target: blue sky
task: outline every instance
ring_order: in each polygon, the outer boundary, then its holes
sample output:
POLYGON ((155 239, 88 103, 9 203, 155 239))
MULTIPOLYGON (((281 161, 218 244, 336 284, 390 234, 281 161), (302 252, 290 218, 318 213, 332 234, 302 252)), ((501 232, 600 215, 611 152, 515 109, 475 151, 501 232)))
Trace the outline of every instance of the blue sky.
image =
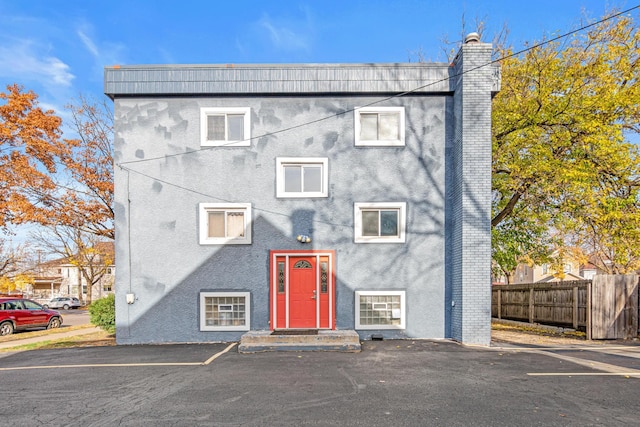
MULTIPOLYGON (((8 84, 17 83, 38 94, 41 106, 55 110, 64 120, 68 115, 63 107, 80 94, 98 99, 103 96, 103 67, 107 65, 229 63, 301 63, 405 62, 418 59, 411 53, 420 51, 427 61, 446 61, 444 38, 456 42, 463 36, 462 21, 466 20, 465 33, 475 30, 476 19, 486 24, 484 41, 490 41, 506 24, 509 29, 509 41, 517 48, 548 35, 561 34, 578 27, 582 18, 598 19, 611 7, 626 9, 635 6, 639 0, 537 0, 528 2, 517 0, 447 0, 431 1, 405 0, 243 1, 93 0, 0 0, 0 90, 4 91, 8 84)), ((25 234, 19 231, 16 240, 21 241, 25 234)))
POLYGON ((509 40, 516 48, 524 42, 540 39, 545 34, 563 33, 577 26, 583 17, 600 18, 608 5, 623 9, 636 5, 625 1, 580 0, 492 1, 485 0, 395 1, 390 0, 292 1, 152 1, 0 0, 0 90, 15 82, 39 94, 42 106, 56 110, 64 119, 63 106, 80 93, 98 97, 103 96, 103 67, 107 65, 183 63, 295 63, 408 62, 412 52, 421 51, 426 60, 444 61, 443 38, 453 41, 461 39, 463 16, 466 23, 466 33, 475 29, 476 18, 486 22, 484 41, 489 41, 506 23, 510 32, 509 40))

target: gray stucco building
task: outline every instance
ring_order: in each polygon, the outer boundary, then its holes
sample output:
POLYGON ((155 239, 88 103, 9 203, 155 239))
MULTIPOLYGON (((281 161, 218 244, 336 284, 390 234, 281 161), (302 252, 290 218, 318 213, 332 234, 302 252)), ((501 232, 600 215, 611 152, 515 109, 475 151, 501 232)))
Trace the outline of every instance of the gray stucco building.
POLYGON ((464 45, 453 64, 363 64, 118 66, 105 68, 105 91, 115 102, 116 317, 117 343, 233 341, 249 330, 290 329, 354 329, 365 339, 376 333, 386 337, 451 338, 467 343, 488 344, 490 340, 491 97, 499 88, 499 68, 491 62, 491 45, 472 40, 464 45))

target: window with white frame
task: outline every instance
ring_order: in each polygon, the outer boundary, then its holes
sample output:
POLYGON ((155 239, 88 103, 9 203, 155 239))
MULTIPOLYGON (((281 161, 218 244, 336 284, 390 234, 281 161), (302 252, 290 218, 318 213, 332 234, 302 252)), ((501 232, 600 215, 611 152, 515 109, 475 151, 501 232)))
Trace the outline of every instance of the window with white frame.
POLYGON ((279 157, 276 159, 277 165, 277 197, 282 198, 290 197, 295 198, 328 197, 328 158, 289 158, 279 157))
POLYGON ((200 244, 251 244, 251 203, 199 203, 199 237, 200 244))
POLYGON ((355 134, 355 146, 405 146, 405 114, 404 107, 363 107, 354 110, 355 134))
POLYGON ((405 243, 406 206, 406 202, 377 202, 375 203, 354 203, 354 241, 357 243, 405 243))
POLYGON ((201 108, 201 146, 250 146, 250 108, 238 107, 234 108, 228 107, 212 107, 208 108, 201 108))
POLYGON ((356 316, 355 329, 406 329, 406 305, 405 291, 356 291, 355 296, 355 312, 356 316))
POLYGON ((250 329, 250 292, 200 292, 200 331, 242 331, 250 329))

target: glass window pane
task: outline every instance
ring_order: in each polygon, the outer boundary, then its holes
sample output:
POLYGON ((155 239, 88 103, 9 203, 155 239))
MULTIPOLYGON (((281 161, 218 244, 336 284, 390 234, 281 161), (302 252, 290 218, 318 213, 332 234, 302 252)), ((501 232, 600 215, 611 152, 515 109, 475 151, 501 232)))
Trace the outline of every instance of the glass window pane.
POLYGON ((34 302, 25 300, 26 301, 23 301, 24 304, 26 309, 33 310, 41 310, 42 308, 42 307, 34 302))
POLYGON ((400 136, 399 131, 399 113, 385 113, 379 115, 379 140, 398 140, 400 136))
POLYGON ((362 236, 378 236, 378 211, 362 211, 362 236))
POLYGON ((394 210, 389 211, 380 211, 381 232, 381 236, 398 236, 398 211, 394 210))
POLYGON ((224 222, 225 212, 208 212, 208 237, 225 237, 225 227, 224 222))
POLYGON ((360 140, 378 140, 378 116, 376 113, 370 114, 366 114, 362 113, 364 114, 360 114, 360 123, 361 129, 360 136, 360 140))
POLYGON ((244 140, 244 114, 231 114, 227 115, 228 125, 228 140, 233 141, 239 141, 244 140))
POLYGON ((326 261, 322 261, 321 264, 321 293, 326 294, 328 289, 328 284, 327 286, 328 278, 328 264, 326 261))
POLYGON ((300 166, 284 166, 285 192, 302 192, 302 171, 300 166))
POLYGON ((242 326, 246 324, 246 310, 244 300, 244 298, 218 297, 205 297, 205 318, 207 326, 242 326))
POLYGON ((322 192, 322 167, 318 166, 304 166, 304 192, 322 192))
POLYGON ((227 237, 231 238, 244 237, 245 232, 244 213, 242 212, 227 212, 227 237))
POLYGON ((212 141, 219 141, 225 139, 225 116, 221 115, 208 115, 207 118, 207 140, 212 141))
POLYGON ((283 262, 278 262, 278 293, 284 293, 285 291, 285 275, 284 271, 285 267, 285 263, 283 262))
POLYGON ((393 309, 401 309, 400 297, 391 295, 386 296, 365 296, 361 295, 359 307, 360 313, 360 324, 365 325, 400 325, 402 319, 393 317, 392 312, 393 309))

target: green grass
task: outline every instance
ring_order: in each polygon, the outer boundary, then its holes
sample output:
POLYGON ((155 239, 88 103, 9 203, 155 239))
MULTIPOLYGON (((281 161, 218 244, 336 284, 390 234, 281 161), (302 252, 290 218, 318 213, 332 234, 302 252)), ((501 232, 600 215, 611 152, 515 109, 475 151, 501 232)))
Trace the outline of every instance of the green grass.
POLYGON ((17 332, 11 335, 0 337, 0 343, 7 343, 16 342, 15 346, 9 347, 4 349, 0 349, 0 352, 24 351, 42 349, 74 348, 79 347, 115 345, 115 336, 103 330, 96 332, 80 335, 67 337, 59 336, 58 334, 86 329, 90 329, 96 327, 93 325, 78 325, 74 326, 67 326, 54 329, 17 332), (43 340, 35 343, 22 344, 19 342, 26 339, 43 337, 43 340), (50 336, 50 339, 45 338, 50 336))

